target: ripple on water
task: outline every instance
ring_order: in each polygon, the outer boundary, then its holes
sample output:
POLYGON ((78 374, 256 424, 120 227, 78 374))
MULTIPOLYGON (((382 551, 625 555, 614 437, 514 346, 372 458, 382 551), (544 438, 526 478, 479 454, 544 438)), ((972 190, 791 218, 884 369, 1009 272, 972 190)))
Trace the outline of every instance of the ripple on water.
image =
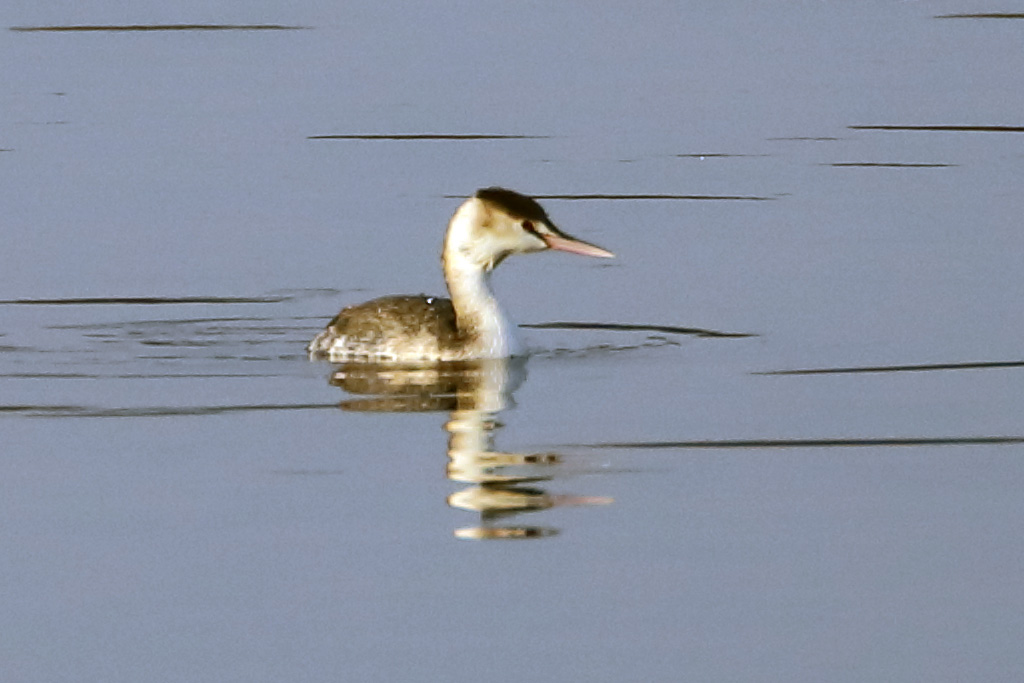
POLYGON ((0 376, 20 379, 143 378, 256 376, 277 375, 277 371, 239 373, 236 368, 225 369, 224 361, 277 361, 304 358, 303 345, 320 321, 319 317, 298 315, 302 304, 325 293, 319 290, 254 296, 156 296, 11 299, 0 301, 19 321, 5 338, 0 376), (222 315, 201 315, 212 306, 222 315), (166 316, 153 315, 154 310, 174 313, 166 316))
POLYGON ((273 24, 127 24, 125 25, 64 25, 16 26, 9 29, 14 32, 141 32, 164 31, 274 31, 305 30, 311 28, 306 26, 294 26, 273 24))
POLYGON ((892 131, 925 132, 977 132, 1000 133, 1024 133, 1024 126, 994 125, 898 125, 885 124, 881 125, 851 125, 847 127, 853 130, 892 131))

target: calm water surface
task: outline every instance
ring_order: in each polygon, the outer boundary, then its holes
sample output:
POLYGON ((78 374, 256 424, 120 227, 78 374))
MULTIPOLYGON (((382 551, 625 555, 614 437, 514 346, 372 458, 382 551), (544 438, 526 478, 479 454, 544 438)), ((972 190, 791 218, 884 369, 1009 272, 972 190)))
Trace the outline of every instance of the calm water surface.
POLYGON ((0 253, 0 570, 2 679, 11 681, 660 680, 733 681, 1017 681, 1024 677, 1022 377, 1024 372, 1020 215, 1024 215, 1024 23, 1011 8, 874 0, 868 2, 499 4, 450 2, 394 11, 372 3, 138 4, 124 13, 91 1, 70 6, 12 2, 0 43, 0 176, 4 245, 0 253), (387 293, 443 292, 438 256, 443 227, 462 196, 496 183, 539 196, 559 226, 620 256, 607 264, 553 253, 510 261, 494 282, 534 352, 527 361, 380 375, 306 361, 302 346, 340 306, 387 293))

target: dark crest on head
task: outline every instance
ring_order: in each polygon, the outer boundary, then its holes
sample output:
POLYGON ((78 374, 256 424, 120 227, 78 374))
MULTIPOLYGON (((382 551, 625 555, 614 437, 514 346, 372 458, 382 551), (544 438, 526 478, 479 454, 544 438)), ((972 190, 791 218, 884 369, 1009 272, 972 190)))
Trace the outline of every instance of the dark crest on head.
POLYGON ((542 222, 549 224, 551 223, 544 209, 534 199, 511 190, 498 187, 482 188, 476 192, 475 197, 479 199, 496 205, 511 215, 528 220, 542 222))

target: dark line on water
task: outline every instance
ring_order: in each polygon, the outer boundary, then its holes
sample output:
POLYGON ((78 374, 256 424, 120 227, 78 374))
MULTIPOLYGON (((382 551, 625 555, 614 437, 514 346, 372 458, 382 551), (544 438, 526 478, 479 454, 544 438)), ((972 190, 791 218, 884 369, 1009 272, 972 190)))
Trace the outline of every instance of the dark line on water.
POLYGON ((933 18, 940 19, 1024 19, 1024 13, 966 13, 964 14, 957 14, 937 15, 933 18))
POLYGON ((225 24, 153 24, 151 25, 76 25, 54 26, 15 26, 8 29, 15 32, 128 32, 151 31, 236 31, 283 30, 306 30, 311 27, 270 24, 235 25, 225 24))
POLYGON ((44 379, 48 380, 63 379, 169 379, 242 378, 246 379, 257 378, 281 377, 285 375, 274 373, 248 373, 244 374, 218 373, 113 373, 109 374, 95 373, 26 373, 1 373, 0 377, 11 379, 44 379))
MULTIPOLYGON (((716 195, 685 195, 663 194, 551 194, 547 195, 537 194, 532 197, 538 200, 563 200, 568 201, 591 200, 692 200, 700 201, 711 200, 740 201, 773 201, 776 197, 744 196, 716 195)), ((470 195, 442 195, 446 199, 466 199, 470 195)))
POLYGON ((0 405, 0 414, 5 413, 34 412, 54 412, 78 410, 81 407, 66 405, 21 405, 16 404, 12 405, 0 405))
POLYGON ((849 447, 898 447, 962 445, 1007 445, 1024 443, 1024 436, 982 436, 978 437, 940 437, 936 438, 922 437, 893 438, 833 439, 795 439, 711 440, 602 443, 594 444, 568 444, 569 447, 599 449, 693 450, 700 449, 836 448, 849 447))
POLYGON ((537 358, 581 357, 593 357, 598 354, 605 354, 632 351, 643 349, 658 348, 665 346, 679 346, 679 343, 663 337, 652 337, 641 343, 624 345, 601 344, 579 348, 559 348, 537 351, 530 355, 537 358))
POLYGON ((695 195, 673 194, 552 194, 550 195, 534 195, 534 199, 575 201, 579 200, 690 200, 703 201, 707 200, 742 201, 770 201, 776 199, 772 197, 727 195, 695 195))
POLYGON ((948 370, 975 369, 1007 368, 1024 367, 1024 361, 993 361, 991 362, 977 362, 883 366, 846 367, 836 368, 804 369, 758 372, 752 374, 761 375, 803 375, 826 374, 876 373, 885 372, 902 372, 948 370))
POLYGON ((264 331, 271 330, 279 332, 289 332, 294 328, 280 324, 272 327, 254 325, 250 326, 233 325, 232 323, 275 323, 285 320, 293 321, 310 320, 322 320, 325 316, 294 316, 272 317, 233 316, 226 317, 177 318, 173 319, 148 319, 117 322, 46 325, 45 329, 65 329, 88 330, 93 329, 100 330, 145 327, 150 326, 174 326, 186 324, 202 324, 225 323, 223 329, 232 331, 243 330, 264 331))
POLYGON ((205 296, 187 296, 185 297, 94 297, 39 299, 18 299, 0 300, 0 305, 154 305, 177 304, 228 304, 251 303, 276 303, 288 300, 292 297, 281 296, 271 297, 227 297, 205 296))
POLYGON ((852 125, 847 127, 856 130, 901 131, 926 131, 949 132, 1003 132, 1020 133, 1024 132, 1024 126, 971 125, 852 125))
POLYGON ((744 338, 758 335, 747 333, 729 333, 703 329, 651 324, 632 324, 588 322, 549 322, 546 323, 521 324, 520 327, 538 329, 585 329, 623 331, 646 331, 707 337, 730 338, 744 338))
POLYGON ((708 153, 704 154, 696 153, 689 153, 687 154, 676 154, 675 157, 680 158, 694 158, 698 159, 711 158, 751 158, 768 157, 768 154, 744 154, 722 153, 708 153))
POLYGON ((334 139, 339 140, 386 140, 399 141, 422 140, 508 140, 531 139, 547 139, 551 136, 515 134, 331 134, 329 135, 319 135, 307 136, 307 139, 314 140, 334 139))
POLYGON ((956 165, 941 163, 910 163, 888 162, 838 162, 836 163, 824 164, 833 167, 860 167, 883 168, 948 168, 956 165))
POLYGON ((801 136, 794 136, 792 137, 775 137, 767 138, 768 141, 837 141, 841 138, 835 137, 823 137, 801 136))
POLYGON ((338 409, 338 403, 328 404, 255 404, 212 406, 185 406, 118 408, 104 408, 84 406, 64 405, 0 405, 0 414, 6 413, 19 414, 30 417, 75 418, 147 417, 198 416, 215 415, 231 413, 305 410, 338 409))

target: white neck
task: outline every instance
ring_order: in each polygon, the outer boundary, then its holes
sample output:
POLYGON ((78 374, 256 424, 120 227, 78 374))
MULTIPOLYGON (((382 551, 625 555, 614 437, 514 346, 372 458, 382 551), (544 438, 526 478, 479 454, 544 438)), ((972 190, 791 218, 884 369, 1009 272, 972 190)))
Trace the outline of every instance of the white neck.
POLYGON ((459 208, 451 220, 446 237, 442 260, 445 279, 455 311, 458 330, 466 335, 474 357, 497 358, 520 354, 521 348, 514 334, 514 327, 504 315, 489 286, 489 275, 494 262, 493 254, 488 254, 474 234, 473 226, 481 224, 478 213, 482 208, 477 200, 469 200, 459 208))

